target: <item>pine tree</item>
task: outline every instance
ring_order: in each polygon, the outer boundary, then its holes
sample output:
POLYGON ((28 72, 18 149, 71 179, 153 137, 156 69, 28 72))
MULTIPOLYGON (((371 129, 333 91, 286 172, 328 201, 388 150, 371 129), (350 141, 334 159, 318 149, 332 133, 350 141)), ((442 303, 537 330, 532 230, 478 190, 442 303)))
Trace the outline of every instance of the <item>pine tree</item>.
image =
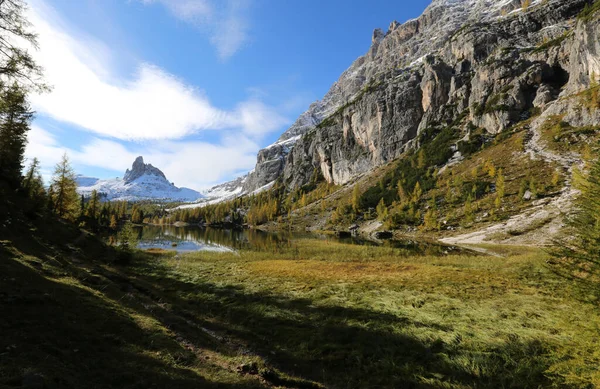
POLYGON ((378 217, 379 220, 382 221, 386 219, 388 215, 388 210, 386 206, 385 202, 383 198, 381 198, 376 208, 376 210, 378 217))
POLYGON ((398 184, 397 191, 399 200, 401 205, 403 205, 409 201, 409 199, 404 188, 402 180, 398 182, 398 184))
POLYGON ((352 196, 352 209, 355 214, 359 213, 360 207, 360 196, 361 198, 360 190, 358 184, 354 186, 352 196))
POLYGON ((104 215, 100 215, 100 204, 98 194, 96 190, 93 190, 89 200, 85 211, 85 215, 92 229, 96 229, 98 226, 98 220, 100 216, 108 217, 109 211, 107 208, 104 215))
POLYGON ((23 90, 15 84, 8 88, 1 88, 0 95, 0 179, 4 180, 11 188, 16 189, 21 186, 21 173, 23 169, 24 154, 27 140, 27 134, 33 114, 26 100, 26 96, 23 90))
POLYGON ((79 208, 78 202, 79 198, 76 191, 77 185, 75 179, 75 173, 70 164, 68 157, 65 152, 60 162, 56 165, 52 181, 53 194, 52 195, 53 210, 58 216, 69 220, 73 220, 76 218, 79 208))
POLYGON ((418 169, 422 169, 424 168, 426 164, 426 160, 424 151, 425 150, 421 149, 418 154, 417 161, 417 167, 418 169))
POLYGON ((436 231, 440 229, 440 224, 438 220, 439 216, 439 213, 437 209, 432 207, 425 213, 422 229, 425 231, 436 231))
POLYGON ((500 169, 497 171, 496 180, 496 194, 497 194, 495 202, 496 208, 499 208, 505 195, 505 180, 503 175, 503 171, 504 170, 500 169))
POLYGON ((80 214, 79 219, 83 219, 86 213, 86 209, 85 196, 82 194, 80 198, 80 214))
POLYGON ((469 224, 473 223, 474 220, 474 216, 472 204, 472 199, 470 193, 465 203, 464 207, 465 223, 469 224))
POLYGON ((41 67, 37 65, 28 50, 27 46, 37 48, 37 36, 30 29, 31 25, 25 17, 27 9, 27 3, 23 0, 2 0, 0 3, 0 29, 2 32, 2 39, 0 39, 0 79, 5 80, 10 80, 11 83, 16 83, 26 89, 34 89, 38 91, 43 91, 48 89, 46 85, 42 83, 42 71, 41 67), (29 43, 29 45, 16 45, 15 42, 24 41, 29 43))
POLYGON ((46 205, 46 194, 44 188, 43 180, 40 171, 40 164, 38 159, 34 158, 25 175, 23 183, 23 189, 30 200, 31 208, 30 212, 36 213, 42 210, 46 205))
POLYGON ((47 210, 52 213, 54 213, 55 210, 54 205, 55 193, 53 185, 50 185, 48 190, 47 201, 47 210))
POLYGON ((568 229, 564 239, 557 240, 552 254, 559 259, 560 270, 567 272, 570 277, 575 277, 592 283, 596 292, 600 293, 600 163, 598 159, 591 167, 588 175, 581 175, 574 180, 574 184, 581 192, 575 202, 575 210, 567 220, 568 229))
POLYGON ((422 195, 422 191, 421 186, 419 182, 417 182, 414 188, 412 198, 413 202, 418 203, 421 199, 422 195))

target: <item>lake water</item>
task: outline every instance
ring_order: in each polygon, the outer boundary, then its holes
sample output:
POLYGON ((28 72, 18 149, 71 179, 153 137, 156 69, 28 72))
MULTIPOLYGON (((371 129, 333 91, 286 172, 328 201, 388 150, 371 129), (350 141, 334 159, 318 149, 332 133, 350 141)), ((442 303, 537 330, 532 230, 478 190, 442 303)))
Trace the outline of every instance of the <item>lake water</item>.
POLYGON ((455 254, 463 250, 457 247, 425 242, 419 242, 412 240, 391 240, 379 242, 356 238, 338 238, 332 235, 326 235, 306 233, 290 233, 284 232, 272 233, 255 230, 232 230, 205 228, 194 226, 177 227, 173 226, 153 226, 148 225, 137 228, 140 249, 156 249, 175 250, 179 252, 206 251, 228 252, 243 249, 270 251, 293 244, 293 240, 304 239, 320 239, 339 242, 347 244, 372 245, 380 245, 402 249, 416 255, 438 255, 455 254))

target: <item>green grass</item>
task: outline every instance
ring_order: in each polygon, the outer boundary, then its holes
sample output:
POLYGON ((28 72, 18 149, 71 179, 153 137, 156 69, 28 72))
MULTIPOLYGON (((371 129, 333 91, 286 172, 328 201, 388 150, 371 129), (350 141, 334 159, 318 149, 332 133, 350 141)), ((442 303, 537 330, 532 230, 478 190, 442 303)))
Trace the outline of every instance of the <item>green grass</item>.
POLYGON ((150 285, 158 285, 161 299, 175 306, 184 307, 193 320, 256 351, 280 371, 334 388, 396 387, 542 387, 556 386, 585 387, 600 380, 597 369, 600 354, 595 346, 600 320, 596 306, 576 299, 567 282, 554 276, 545 266, 546 254, 534 249, 511 249, 504 258, 463 255, 445 257, 409 256, 396 249, 345 245, 337 243, 303 240, 277 252, 243 252, 239 255, 208 253, 192 254, 177 258, 157 258, 152 261, 139 261, 126 271, 141 276, 150 285))
MULTIPOLYGON (((80 235, 79 230, 60 224, 51 223, 34 231, 23 231, 2 237, 10 239, 0 242, 0 387, 21 387, 25 373, 44 376, 45 388, 256 388, 265 386, 256 378, 237 374, 236 367, 249 359, 227 345, 223 345, 185 321, 159 301, 155 300, 125 278, 104 268, 107 263, 117 263, 120 256, 90 236, 80 235)), ((137 259, 151 257, 146 253, 137 259)))
MULTIPOLYGON (((440 257, 425 253, 415 256, 403 249, 372 246, 351 246, 335 242, 303 239, 265 251, 243 251, 236 253, 195 253, 184 255, 168 252, 136 253, 129 263, 114 261, 109 250, 96 257, 101 248, 91 239, 71 248, 49 245, 35 233, 31 237, 36 244, 20 239, 4 240, 0 254, 0 385, 18 386, 26 369, 45 375, 47 387, 203 387, 236 388, 269 387, 310 388, 485 388, 592 387, 600 383, 598 339, 600 318, 596 301, 587 302, 568 281, 553 274, 546 266, 547 255, 536 249, 512 247, 487 247, 501 254, 501 258, 465 253, 440 257)), ((79 233, 62 236, 69 242, 79 233)))
POLYGON ((600 12, 600 1, 596 0, 593 4, 586 4, 586 5, 583 11, 578 15, 578 19, 583 21, 584 22, 588 22, 592 20, 597 14, 599 10, 600 12))

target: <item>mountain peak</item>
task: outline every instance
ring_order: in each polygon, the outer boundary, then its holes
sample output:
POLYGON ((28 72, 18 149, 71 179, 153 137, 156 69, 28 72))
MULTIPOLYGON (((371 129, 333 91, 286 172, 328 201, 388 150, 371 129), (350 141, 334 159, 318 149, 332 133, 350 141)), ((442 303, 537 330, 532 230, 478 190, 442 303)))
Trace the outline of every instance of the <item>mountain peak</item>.
POLYGON ((138 156, 134 161, 131 169, 127 169, 122 180, 118 178, 114 179, 101 180, 96 178, 77 176, 78 192, 88 197, 93 191, 97 191, 103 199, 111 201, 133 201, 150 200, 173 201, 182 201, 186 202, 195 201, 203 197, 200 193, 194 190, 186 188, 178 188, 172 183, 168 181, 164 173, 159 169, 150 164, 146 164, 142 156, 138 156))
POLYGON ((138 156, 135 160, 133 164, 134 168, 137 165, 144 165, 144 161, 143 156, 138 156))
POLYGON ((166 180, 166 177, 163 172, 159 169, 155 167, 150 164, 145 164, 142 156, 138 156, 134 162, 131 170, 127 169, 123 178, 126 183, 130 183, 143 176, 148 175, 161 177, 166 180))

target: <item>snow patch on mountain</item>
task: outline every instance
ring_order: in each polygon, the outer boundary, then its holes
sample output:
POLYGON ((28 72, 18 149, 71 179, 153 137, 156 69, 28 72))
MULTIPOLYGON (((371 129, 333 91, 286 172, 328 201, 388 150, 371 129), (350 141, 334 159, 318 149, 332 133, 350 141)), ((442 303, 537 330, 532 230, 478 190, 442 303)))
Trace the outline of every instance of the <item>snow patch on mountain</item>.
POLYGON ((91 195, 94 190, 98 192, 102 200, 115 201, 140 201, 144 200, 159 201, 170 201, 193 202, 203 197, 202 194, 194 190, 186 188, 178 188, 173 183, 169 182, 163 172, 150 164, 145 164, 142 157, 138 157, 134 163, 131 170, 127 170, 123 178, 119 178, 103 180, 90 177, 78 176, 76 180, 78 187, 78 192, 86 197, 91 195))

